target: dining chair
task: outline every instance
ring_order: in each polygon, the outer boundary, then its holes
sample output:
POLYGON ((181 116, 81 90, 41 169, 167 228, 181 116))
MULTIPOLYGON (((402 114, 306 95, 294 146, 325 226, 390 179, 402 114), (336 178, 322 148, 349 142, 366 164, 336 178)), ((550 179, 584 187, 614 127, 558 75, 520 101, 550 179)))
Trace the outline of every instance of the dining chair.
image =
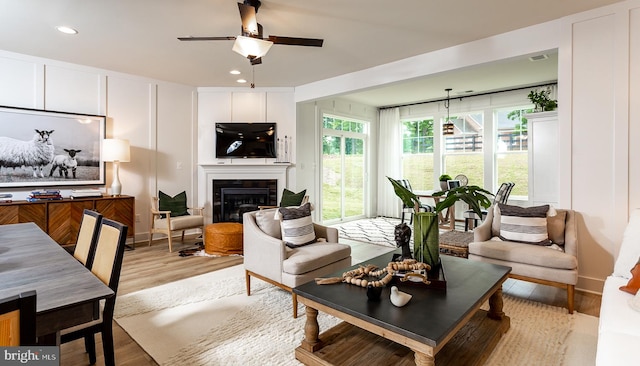
MULTIPOLYGON (((410 224, 412 224, 413 219, 414 207, 410 207, 403 203, 402 211, 401 216, 401 223, 404 223, 405 219, 405 214, 408 213, 410 214, 410 224)), ((409 179, 398 179, 398 182, 405 188, 410 191, 412 191, 412 188, 409 179)), ((434 212, 434 207, 427 205, 421 204, 419 207, 419 211, 424 212, 434 212)))
POLYGON ((92 264, 99 230, 103 217, 100 213, 88 209, 84 209, 76 244, 73 253, 74 257, 88 268, 90 269, 92 264))
MULTIPOLYGON (((492 206, 498 203, 506 204, 510 194, 512 190, 516 183, 510 182, 503 182, 499 188, 494 197, 493 204, 492 206)), ((463 214, 465 221, 465 231, 469 231, 469 224, 472 220, 474 224, 474 229, 477 225, 478 220, 484 220, 487 215, 487 210, 482 210, 482 217, 478 216, 473 210, 466 210, 463 214)))
POLYGON ((100 228, 93 262, 91 268, 92 273, 113 290, 114 295, 100 303, 100 310, 98 319, 61 331, 61 343, 66 343, 73 340, 84 338, 85 342, 85 349, 89 354, 90 364, 95 364, 96 360, 95 341, 95 334, 101 332, 105 365, 111 366, 115 364, 112 323, 117 291, 123 259, 128 226, 109 219, 103 219, 100 228))
POLYGON ((26 292, 6 298, 0 300, 0 347, 31 346, 36 344, 36 290, 26 292))

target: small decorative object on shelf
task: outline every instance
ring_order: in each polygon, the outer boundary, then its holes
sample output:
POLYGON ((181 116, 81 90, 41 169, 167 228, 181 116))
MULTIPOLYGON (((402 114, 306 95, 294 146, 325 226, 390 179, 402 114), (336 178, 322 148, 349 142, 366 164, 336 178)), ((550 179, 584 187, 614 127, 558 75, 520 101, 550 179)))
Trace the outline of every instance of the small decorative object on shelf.
POLYGON ((550 87, 545 88, 547 89, 541 91, 531 90, 528 96, 530 100, 535 106, 535 112, 550 111, 557 109, 557 100, 550 99, 551 89, 550 87))
POLYGON ((60 190, 45 190, 43 191, 32 191, 31 194, 27 197, 27 201, 53 200, 59 200, 63 199, 61 195, 60 194, 60 190))
POLYGON ((10 193, 1 193, 0 196, 0 203, 11 203, 13 195, 10 193))

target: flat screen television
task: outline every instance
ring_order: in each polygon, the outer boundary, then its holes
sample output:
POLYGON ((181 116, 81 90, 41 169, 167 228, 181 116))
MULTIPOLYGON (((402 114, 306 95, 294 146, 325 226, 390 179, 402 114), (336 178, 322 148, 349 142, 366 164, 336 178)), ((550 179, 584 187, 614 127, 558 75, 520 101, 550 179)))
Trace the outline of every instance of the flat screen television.
POLYGON ((216 136, 216 158, 277 158, 276 131, 276 123, 251 123, 229 122, 217 122, 215 126, 216 136))

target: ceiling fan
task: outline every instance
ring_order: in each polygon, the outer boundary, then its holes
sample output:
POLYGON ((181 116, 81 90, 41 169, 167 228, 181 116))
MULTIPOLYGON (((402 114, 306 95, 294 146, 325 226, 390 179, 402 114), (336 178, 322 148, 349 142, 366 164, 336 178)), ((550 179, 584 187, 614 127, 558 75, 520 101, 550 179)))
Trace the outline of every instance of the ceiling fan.
POLYGON ((184 37, 177 37, 181 41, 201 41, 224 40, 235 40, 233 50, 249 59, 252 65, 261 64, 262 58, 268 51, 273 44, 300 46, 322 47, 323 43, 323 39, 277 36, 271 35, 267 38, 263 37, 263 26, 257 22, 256 15, 261 4, 261 0, 244 0, 244 2, 238 4, 242 24, 240 36, 210 36, 196 37, 192 36, 184 37))

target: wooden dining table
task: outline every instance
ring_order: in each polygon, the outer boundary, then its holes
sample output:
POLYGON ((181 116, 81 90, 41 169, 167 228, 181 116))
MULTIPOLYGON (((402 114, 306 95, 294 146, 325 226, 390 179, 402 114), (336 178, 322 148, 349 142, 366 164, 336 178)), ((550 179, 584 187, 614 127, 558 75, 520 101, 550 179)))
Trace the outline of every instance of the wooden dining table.
POLYGON ((36 335, 40 345, 59 345, 61 330, 96 319, 99 314, 99 300, 114 296, 114 292, 43 231, 35 223, 23 223, 19 224, 0 225, 0 299, 34 289, 37 293, 36 316, 36 335))

